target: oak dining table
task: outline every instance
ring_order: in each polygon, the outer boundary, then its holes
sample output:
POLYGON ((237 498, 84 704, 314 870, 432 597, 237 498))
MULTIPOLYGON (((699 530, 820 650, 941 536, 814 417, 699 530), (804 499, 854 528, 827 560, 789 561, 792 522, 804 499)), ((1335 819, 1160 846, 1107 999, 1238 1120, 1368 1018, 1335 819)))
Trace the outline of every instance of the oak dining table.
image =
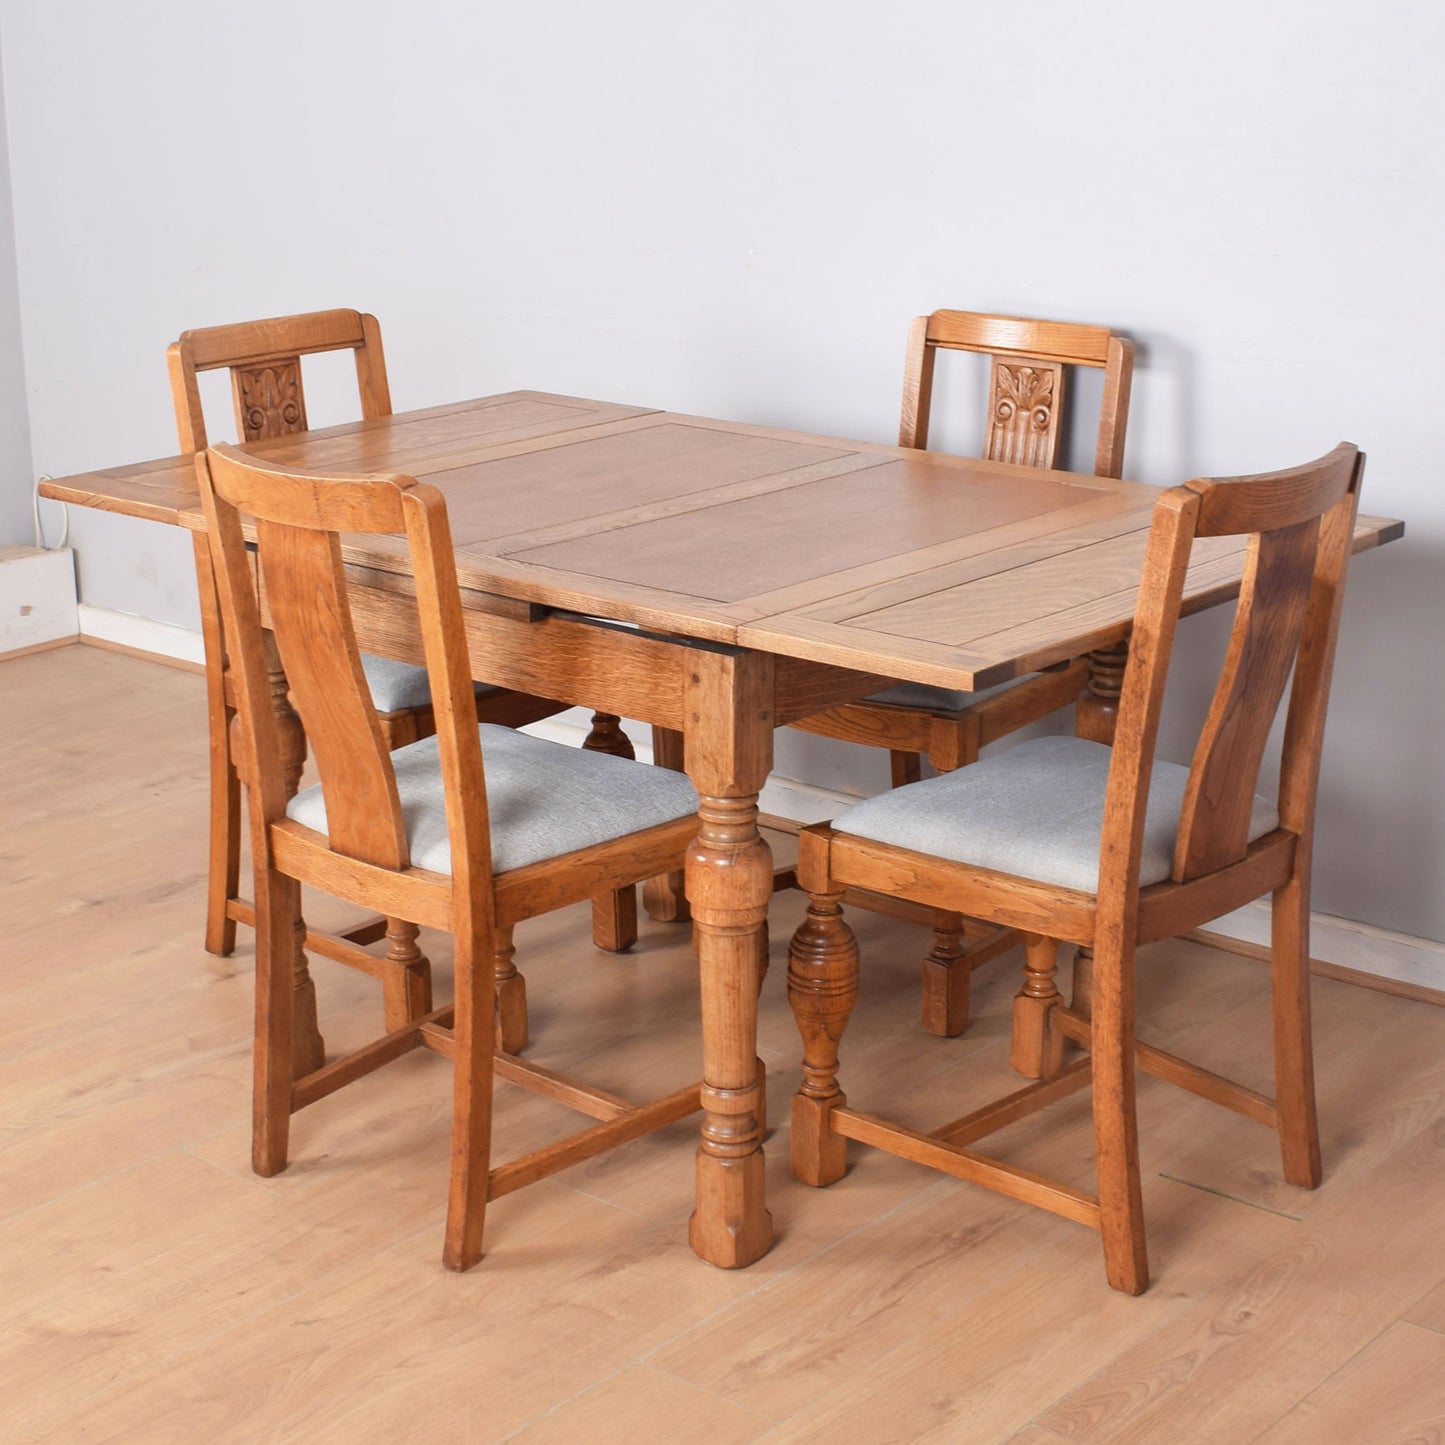
MULTIPOLYGON (((247 444, 248 452, 310 471, 401 472, 438 486, 448 501, 474 676, 488 682, 646 722, 683 739, 681 762, 699 794, 699 835, 688 856, 685 885, 699 956, 703 1042, 703 1113, 690 1241, 697 1255, 721 1267, 746 1266, 768 1250, 773 1233, 764 1193, 756 1007, 774 874, 769 846, 758 829, 758 798, 771 769, 774 728, 903 680, 973 691, 1088 654, 1093 672, 1075 724, 1082 734, 1109 742, 1156 488, 1142 483, 1022 467, 524 390, 247 444)), ((203 532, 192 459, 171 457, 45 481, 43 496, 203 532)), ((373 539, 345 548, 358 641, 365 650, 416 663, 424 661, 403 540, 373 539)), ((1244 570, 1242 541, 1201 542, 1188 576, 1186 611, 1230 600, 1244 570)), ((1398 538, 1402 523, 1362 516, 1357 552, 1398 538)), ((304 954, 297 957, 297 988, 310 987, 304 954)))

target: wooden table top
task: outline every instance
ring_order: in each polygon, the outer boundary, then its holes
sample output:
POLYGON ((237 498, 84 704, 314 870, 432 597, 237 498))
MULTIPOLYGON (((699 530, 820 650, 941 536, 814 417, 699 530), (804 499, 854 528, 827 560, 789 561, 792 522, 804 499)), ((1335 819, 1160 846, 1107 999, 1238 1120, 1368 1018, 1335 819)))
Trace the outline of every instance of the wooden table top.
MULTIPOLYGON (((953 688, 981 688, 1121 639, 1128 634, 1156 488, 1127 481, 1045 471, 532 392, 512 393, 255 443, 248 451, 283 464, 329 470, 406 472, 436 486, 447 495, 461 583, 465 589, 634 622, 644 627, 953 688)), ((202 526, 191 460, 180 456, 48 481, 40 489, 50 498, 195 529, 202 526)), ((1240 538, 1200 541, 1187 583, 1187 611, 1209 606, 1234 594, 1245 550, 1240 538)), ((348 559, 388 571, 405 570, 404 542, 385 539, 348 549, 348 559)), ((1360 520, 1357 551, 1402 536, 1403 523, 1371 516, 1360 520)))

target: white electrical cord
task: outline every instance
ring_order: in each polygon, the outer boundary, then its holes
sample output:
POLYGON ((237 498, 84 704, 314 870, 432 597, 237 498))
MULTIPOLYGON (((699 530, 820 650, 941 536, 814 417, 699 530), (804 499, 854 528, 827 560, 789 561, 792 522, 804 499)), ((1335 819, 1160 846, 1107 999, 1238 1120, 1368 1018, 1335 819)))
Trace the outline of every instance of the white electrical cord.
POLYGON ((59 540, 52 549, 45 540, 40 510, 40 496, 39 487, 41 482, 53 479, 47 474, 42 474, 36 481, 32 498, 35 544, 41 550, 60 550, 65 548, 68 542, 69 522, 68 505, 60 502, 62 512, 62 530, 59 540))

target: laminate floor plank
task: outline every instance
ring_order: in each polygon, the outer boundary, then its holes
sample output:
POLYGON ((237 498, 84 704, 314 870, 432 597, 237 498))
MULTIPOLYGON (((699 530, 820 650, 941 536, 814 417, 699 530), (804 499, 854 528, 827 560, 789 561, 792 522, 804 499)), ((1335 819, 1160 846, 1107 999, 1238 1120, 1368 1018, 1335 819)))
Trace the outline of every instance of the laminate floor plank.
MULTIPOLYGON (((81 645, 0 662, 0 914, 7 922, 0 1060, 0 1441, 230 1442, 559 1441, 932 1441, 1057 1445, 1060 1440, 1355 1442, 1438 1438, 1445 1303, 1438 1202, 1445 1189, 1445 1010, 1324 979, 1314 985, 1326 1182, 1313 1196, 1281 1185, 1273 1134, 1146 1078, 1139 1099, 1154 1288, 1136 1301, 1108 1291, 1093 1232, 856 1145, 847 1176, 825 1191, 799 1186, 788 1174, 788 1105, 800 1079, 800 1047, 786 998, 786 949, 802 898, 780 893, 770 911, 772 967, 762 989, 758 1050, 768 1069, 767 1188, 778 1242, 749 1270, 716 1271, 688 1250, 696 1121, 682 1122, 500 1201, 489 1211, 486 1259, 462 1278, 439 1266, 448 1151, 449 1066, 419 1051, 295 1116, 291 1167, 267 1181, 249 1171, 249 1108, 253 943, 247 929, 225 961, 201 950, 207 762, 200 677, 81 645)), ((637 948, 617 957, 592 949, 585 905, 518 929, 537 1059, 638 1098, 686 1083, 700 1068, 696 972, 687 927, 644 922, 637 948)), ((845 1038, 843 1084, 856 1104, 930 1128, 1016 1082, 1007 1065, 1009 1001, 1019 982, 1019 954, 1003 955, 975 975, 976 1021, 964 1038, 939 1041, 918 1029, 918 972, 929 942, 918 927, 850 909, 864 955, 862 1001, 845 1038)), ((1146 1038, 1268 1087, 1267 970, 1191 941, 1146 950, 1139 983, 1146 1038)), ((1090 1188, 1093 1148, 1086 1091, 988 1141, 1000 1157, 1090 1188)), ((382 1009, 375 980, 314 959, 323 1030, 333 1055, 378 1033, 382 1009)), ((540 1145, 576 1123, 558 1106, 504 1086, 496 1104, 498 1156, 540 1145)), ((440 999, 451 991, 451 940, 424 932, 440 999)), ((348 910, 308 895, 309 921, 339 927, 348 910)))
POLYGON ((1445 1334, 1398 1321, 1306 1397, 1259 1439, 1259 1445, 1319 1445, 1323 1441, 1368 1441, 1375 1445, 1436 1445, 1445 1439, 1445 1334))

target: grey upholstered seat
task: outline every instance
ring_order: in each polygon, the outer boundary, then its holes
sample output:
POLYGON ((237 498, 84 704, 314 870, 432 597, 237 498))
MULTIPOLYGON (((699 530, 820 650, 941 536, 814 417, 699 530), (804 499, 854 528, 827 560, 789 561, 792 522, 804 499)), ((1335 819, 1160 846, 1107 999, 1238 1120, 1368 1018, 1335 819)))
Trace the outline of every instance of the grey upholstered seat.
MULTIPOLYGON (((480 726, 494 868, 498 874, 648 828, 696 812, 697 796, 683 774, 609 755, 577 749, 494 725, 480 726)), ((391 753, 413 866, 449 874, 451 861, 437 739, 432 736, 391 753)), ((327 831, 325 807, 320 785, 301 791, 286 808, 289 817, 320 832, 327 831)))
POLYGON ((1013 680, 974 692, 954 691, 926 684, 905 682, 867 697, 863 701, 870 703, 880 703, 926 711, 962 711, 985 699, 1007 690, 1035 675, 1029 674, 1023 678, 1013 680))
MULTIPOLYGON (((881 794, 853 808, 833 821, 835 830, 931 855, 1090 893, 1097 891, 1102 823, 1111 749, 1101 744, 1072 737, 1047 737, 1026 742, 1006 753, 959 770, 881 794)), ((1149 793, 1140 876, 1141 886, 1161 881, 1170 875, 1189 769, 1176 764, 1155 761, 1149 793)), ((1254 840, 1278 826, 1277 806, 1256 794, 1248 838, 1254 840)))
MULTIPOLYGON (((426 706, 431 700, 427 671, 424 667, 363 653, 359 656, 376 711, 384 713, 396 712, 426 706)), ((478 694, 497 690, 486 684, 476 684, 474 691, 478 694)))

